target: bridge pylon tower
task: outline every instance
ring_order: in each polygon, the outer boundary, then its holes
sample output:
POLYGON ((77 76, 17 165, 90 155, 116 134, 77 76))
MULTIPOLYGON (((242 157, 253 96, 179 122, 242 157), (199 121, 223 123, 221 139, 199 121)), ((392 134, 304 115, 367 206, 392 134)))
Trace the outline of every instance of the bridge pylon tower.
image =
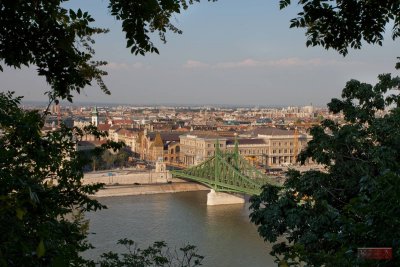
POLYGON ((238 143, 235 139, 235 147, 232 153, 228 151, 224 152, 221 151, 219 141, 217 140, 214 156, 195 166, 182 170, 174 170, 170 172, 173 176, 199 182, 213 189, 217 192, 240 193, 250 195, 261 194, 262 186, 268 183, 280 186, 279 184, 274 178, 266 176, 253 166, 239 154, 238 143))

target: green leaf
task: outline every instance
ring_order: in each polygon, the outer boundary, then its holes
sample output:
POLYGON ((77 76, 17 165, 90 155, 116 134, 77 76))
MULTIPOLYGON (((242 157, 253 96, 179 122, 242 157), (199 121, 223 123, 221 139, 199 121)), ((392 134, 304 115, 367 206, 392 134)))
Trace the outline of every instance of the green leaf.
POLYGON ((126 45, 127 48, 131 47, 134 43, 133 39, 128 39, 127 42, 127 47, 126 45))
POLYGON ((57 257, 53 262, 52 266, 59 267, 68 267, 69 265, 68 260, 62 257, 57 257))
POLYGON ((36 251, 38 258, 40 258, 44 256, 46 251, 43 239, 41 239, 36 249, 36 251))
POLYGON ((70 9, 69 11, 70 15, 70 18, 73 20, 77 19, 76 18, 76 14, 74 10, 70 9))
POLYGON ((17 208, 16 211, 16 215, 19 220, 22 220, 25 214, 26 214, 26 210, 25 209, 17 208))
POLYGON ((83 14, 81 9, 78 9, 77 16, 78 18, 82 18, 82 16, 83 14))

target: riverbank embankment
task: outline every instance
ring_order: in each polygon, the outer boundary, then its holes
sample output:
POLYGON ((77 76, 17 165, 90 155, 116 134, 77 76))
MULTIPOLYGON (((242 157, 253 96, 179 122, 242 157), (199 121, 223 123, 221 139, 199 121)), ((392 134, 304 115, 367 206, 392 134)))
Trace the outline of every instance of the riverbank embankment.
POLYGON ((194 191, 200 191, 211 190, 208 188, 200 184, 183 180, 177 178, 173 178, 169 171, 162 171, 162 172, 154 170, 148 171, 141 171, 129 169, 118 170, 94 172, 85 174, 83 180, 83 184, 88 184, 101 183, 105 184, 105 187, 97 192, 94 196, 95 197, 125 196, 134 195, 153 194, 170 193, 194 191))
POLYGON ((210 189, 203 185, 191 182, 172 182, 174 183, 160 184, 148 184, 134 185, 136 184, 128 185, 107 185, 102 189, 97 192, 94 196, 97 197, 125 196, 136 195, 153 194, 172 193, 194 191, 206 191, 210 189))

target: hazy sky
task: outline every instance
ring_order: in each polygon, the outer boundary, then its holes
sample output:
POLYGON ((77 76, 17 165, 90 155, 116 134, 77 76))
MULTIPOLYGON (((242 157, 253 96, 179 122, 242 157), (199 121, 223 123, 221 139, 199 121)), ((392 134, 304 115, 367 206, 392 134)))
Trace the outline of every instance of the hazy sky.
MULTIPOLYGON (((74 102, 96 102, 138 104, 203 104, 278 105, 306 105, 311 104, 323 106, 333 97, 339 97, 345 82, 352 78, 367 82, 375 82, 378 74, 390 72, 395 73, 396 47, 390 36, 390 30, 387 31, 383 47, 366 45, 360 50, 351 50, 348 56, 344 58, 335 51, 327 51, 319 47, 305 47, 306 38, 302 29, 289 29, 290 19, 294 17, 299 10, 296 6, 283 10, 279 10, 278 1, 254 0, 220 0, 214 3, 204 1, 193 5, 181 15, 175 17, 175 25, 184 31, 183 35, 167 34, 167 45, 157 41, 160 55, 133 56, 126 47, 126 43, 119 23, 110 16, 107 7, 107 1, 97 0, 78 1, 74 0, 67 6, 89 11, 96 20, 96 25, 109 28, 111 33, 96 38, 96 58, 108 61, 109 65, 105 68, 110 74, 104 79, 111 92, 111 96, 104 95, 97 86, 89 87, 74 98, 74 102)), ((0 75, 1 90, 16 90, 18 95, 24 95, 26 100, 47 100, 43 93, 49 89, 44 80, 36 76, 35 68, 19 70, 7 69, 0 75)))

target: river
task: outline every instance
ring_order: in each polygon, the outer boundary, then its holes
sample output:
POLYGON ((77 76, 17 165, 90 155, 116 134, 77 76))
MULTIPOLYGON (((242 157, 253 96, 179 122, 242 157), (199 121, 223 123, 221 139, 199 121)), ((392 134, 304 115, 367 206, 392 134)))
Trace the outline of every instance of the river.
POLYGON ((270 255, 271 245, 265 242, 260 238, 254 225, 249 222, 249 216, 248 204, 213 206, 206 206, 207 191, 192 192, 116 197, 107 197, 97 199, 103 204, 107 205, 108 209, 88 214, 87 217, 90 221, 90 231, 97 234, 89 234, 89 241, 97 248, 84 255, 91 258, 97 258, 101 253, 112 250, 121 251, 116 245, 117 240, 126 237, 138 242, 142 248, 156 241, 165 240, 170 247, 181 247, 189 243, 197 246, 199 254, 205 256, 202 266, 221 267, 259 267, 277 266, 270 255))

